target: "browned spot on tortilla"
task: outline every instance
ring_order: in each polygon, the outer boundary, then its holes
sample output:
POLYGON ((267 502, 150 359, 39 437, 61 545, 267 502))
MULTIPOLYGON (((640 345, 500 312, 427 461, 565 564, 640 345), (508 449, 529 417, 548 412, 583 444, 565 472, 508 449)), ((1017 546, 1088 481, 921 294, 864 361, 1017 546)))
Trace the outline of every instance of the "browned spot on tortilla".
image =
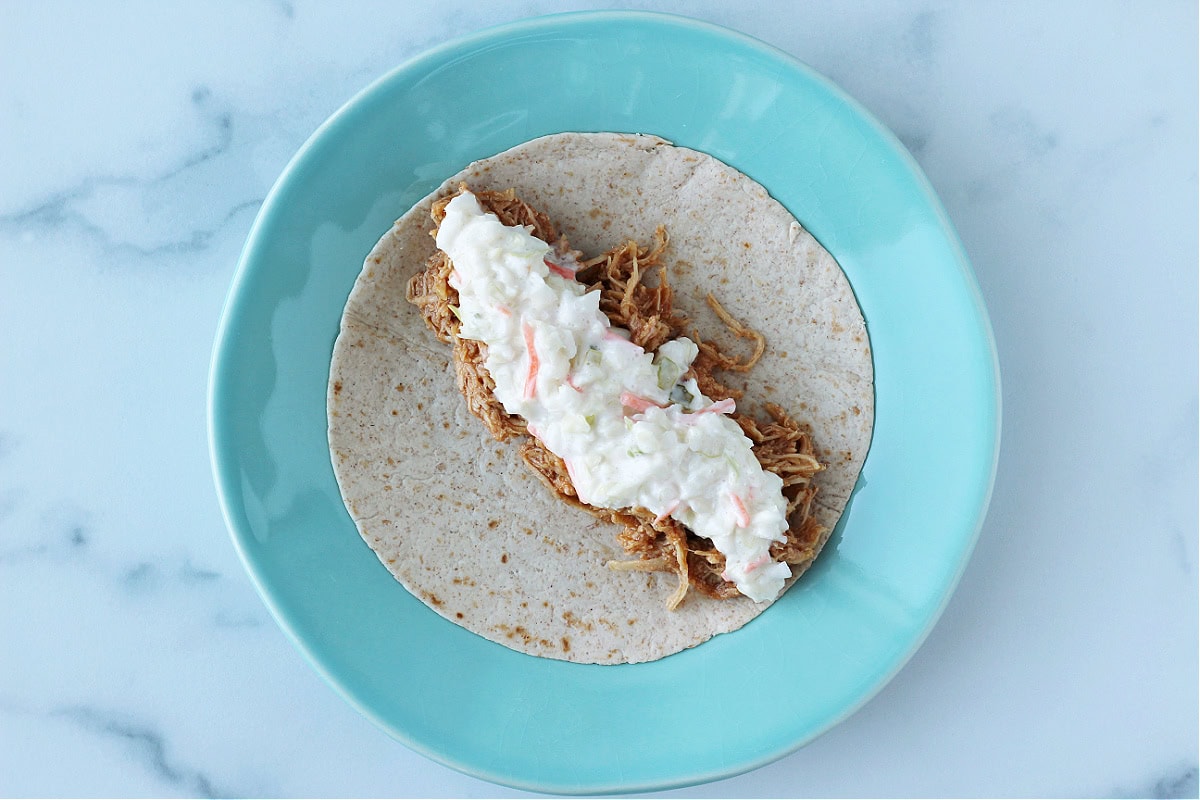
POLYGON ((561 644, 563 652, 570 652, 570 643, 569 638, 564 636, 561 640, 561 644))
POLYGON ((464 619, 464 614, 461 612, 456 612, 456 618, 460 619, 464 619))
POLYGON ((861 409, 856 405, 857 406, 853 406, 851 410, 853 414, 857 416, 861 414, 861 409))
POLYGON ((603 212, 598 208, 592 208, 588 213, 588 217, 594 219, 598 217, 603 212))
POLYGON ((530 528, 525 528, 523 532, 527 535, 533 535, 534 531, 530 528))
POLYGON ((627 624, 631 626, 635 624, 638 621, 634 618, 631 618, 627 620, 627 624))
POLYGON ((374 258, 374 263, 379 264, 380 264, 382 259, 379 255, 374 258))
POLYGON ((508 557, 507 553, 502 553, 501 558, 501 563, 507 563, 508 561, 508 557))
POLYGON ((523 626, 519 626, 511 627, 504 624, 500 624, 495 627, 504 634, 509 639, 520 638, 523 643, 528 647, 532 641, 541 643, 545 646, 549 646, 549 642, 543 639, 537 639, 523 626))
POLYGON ((343 386, 340 381, 335 381, 333 388, 335 394, 340 394, 342 390, 343 386))
POLYGON ((423 410, 423 403, 419 402, 418 402, 416 406, 418 411, 423 410))
POLYGON ((443 601, 435 594, 431 593, 426 593, 425 598, 432 604, 439 607, 443 605, 443 601))
POLYGON ((401 392, 405 390, 405 388, 403 384, 398 384, 394 387, 396 391, 401 392))
POLYGON ((569 626, 579 628, 586 631, 590 631, 594 628, 591 622, 579 619, 572 611, 567 611, 562 614, 563 621, 569 626))
POLYGON ((744 241, 742 244, 745 249, 750 249, 752 248, 752 244, 748 241, 744 241))
POLYGON ((392 409, 391 411, 391 415, 394 416, 398 416, 398 412, 399 413, 397 409, 392 409))
POLYGON ((845 329, 842 325, 835 320, 833 320, 831 324, 831 328, 834 333, 842 333, 845 329))
POLYGON ((490 529, 495 529, 499 524, 499 519, 493 519, 488 521, 487 527, 490 529))

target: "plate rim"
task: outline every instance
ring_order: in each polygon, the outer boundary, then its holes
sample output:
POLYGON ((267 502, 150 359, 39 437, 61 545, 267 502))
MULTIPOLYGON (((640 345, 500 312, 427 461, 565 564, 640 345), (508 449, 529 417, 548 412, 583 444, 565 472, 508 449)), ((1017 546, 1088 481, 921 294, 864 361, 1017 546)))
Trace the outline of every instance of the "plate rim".
MULTIPOLYGON (((345 702, 391 737, 424 757, 471 777, 522 790, 570 795, 635 793, 686 787, 734 777, 760 768, 793 753, 848 719, 881 692, 921 648, 947 607, 972 556, 987 516, 997 474, 1002 431, 1002 384, 994 332, 978 281, 957 231, 923 169, 896 135, 844 89, 797 57, 748 34, 724 26, 675 13, 635 10, 583 10, 528 17, 490 26, 443 41, 408 58, 356 92, 321 123, 291 157, 269 190, 248 232, 220 312, 209 365, 206 404, 207 435, 211 469, 221 513, 235 549, 255 589, 284 635, 309 665, 345 702), (907 650, 900 654, 880 679, 827 723, 760 756, 683 778, 627 783, 611 780, 601 784, 566 786, 515 777, 465 763, 451 754, 434 751, 357 700, 315 656, 266 587, 258 567, 245 548, 248 536, 235 520, 232 496, 230 442, 220 434, 219 397, 226 380, 222 365, 238 334, 232 323, 235 309, 246 302, 244 288, 268 217, 274 212, 279 193, 329 131, 344 124, 365 100, 398 77, 454 51, 469 51, 482 44, 559 25, 586 25, 615 21, 666 26, 706 33, 765 56, 805 75, 860 118, 890 147, 917 186, 934 215, 960 273, 990 358, 994 409, 991 461, 973 529, 963 539, 964 551, 936 607, 907 650)), ((871 461, 869 451, 862 469, 871 461)))

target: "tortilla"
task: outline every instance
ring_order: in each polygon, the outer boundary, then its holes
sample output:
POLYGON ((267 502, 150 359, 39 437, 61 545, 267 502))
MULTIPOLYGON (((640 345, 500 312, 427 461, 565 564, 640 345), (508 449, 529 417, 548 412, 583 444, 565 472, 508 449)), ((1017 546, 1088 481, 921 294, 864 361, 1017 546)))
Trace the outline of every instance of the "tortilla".
POLYGON ((865 324, 848 282, 835 261, 761 185, 710 156, 643 135, 564 133, 537 139, 468 166, 404 214, 372 250, 348 300, 333 353, 328 397, 329 439, 334 469, 344 501, 363 539, 404 587, 443 617, 499 644, 533 655, 589 663, 639 662, 658 659, 744 625, 768 607, 743 597, 719 601, 694 592, 673 612, 664 603, 678 580, 672 573, 613 572, 606 563, 627 558, 615 538, 616 528, 554 497, 519 459, 519 438, 499 444, 470 413, 455 383, 451 351, 428 331, 418 310, 405 300, 406 283, 434 251, 430 205, 465 182, 475 189, 512 189, 549 216, 575 249, 592 256, 630 238, 649 243, 658 224, 666 226, 671 242, 666 258, 677 308, 693 320, 701 335, 736 353, 740 348, 704 302, 710 290, 728 311, 767 336, 767 352, 749 374, 721 373, 722 381, 746 393, 738 408, 760 416, 764 402, 775 402, 809 425, 825 470, 817 475, 816 517, 832 530, 850 497, 869 446, 873 419, 873 369, 865 324))

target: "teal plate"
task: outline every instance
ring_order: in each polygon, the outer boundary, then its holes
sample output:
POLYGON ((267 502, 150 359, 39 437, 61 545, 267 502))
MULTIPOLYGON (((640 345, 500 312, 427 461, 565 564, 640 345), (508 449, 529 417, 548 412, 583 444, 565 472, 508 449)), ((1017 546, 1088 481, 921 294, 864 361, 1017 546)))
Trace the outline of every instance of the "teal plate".
POLYGON ((465 773, 515 787, 561 793, 644 791, 719 779, 766 764, 805 744, 853 712, 883 687, 919 646, 947 602, 977 538, 992 487, 999 437, 998 369, 989 324, 975 279, 949 219, 919 168, 891 133, 834 85, 794 59, 744 35, 679 17, 605 11, 533 19, 467 36, 421 55, 370 86, 324 123, 293 159, 267 198, 249 235, 219 327, 209 385, 210 444, 217 487, 234 544, 276 620, 321 674, 360 711, 409 747, 465 773), (620 666, 579 665, 521 655, 446 622, 404 591, 362 541, 340 500, 327 448, 325 398, 331 352, 343 306, 367 252, 400 213, 468 163, 538 136, 561 131, 647 132, 711 154, 763 183, 839 260, 864 310, 875 358, 877 413, 873 442, 852 504, 820 561, 793 590, 745 628, 654 663, 620 666))

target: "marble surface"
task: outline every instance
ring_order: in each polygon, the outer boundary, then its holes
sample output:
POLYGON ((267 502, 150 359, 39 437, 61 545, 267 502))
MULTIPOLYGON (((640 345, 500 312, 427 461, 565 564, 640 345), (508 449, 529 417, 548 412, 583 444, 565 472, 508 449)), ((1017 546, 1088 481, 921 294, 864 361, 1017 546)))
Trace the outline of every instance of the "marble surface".
MULTIPOLYGON (((261 201, 289 157, 330 112, 376 76, 431 45, 489 24, 590 4, 575 2, 333 3, 261 2, 0 4, 0 758, 0 795, 518 796, 439 766, 389 740, 324 685, 276 628, 241 568, 218 512, 206 449, 205 390, 212 336, 238 253, 261 201)), ((1197 11, 1194 3, 762 3, 641 3, 735 27, 796 55, 839 83, 902 137, 941 194, 972 258, 994 323, 1004 382, 1004 441, 993 505, 974 557, 939 626, 900 675, 859 713, 808 747, 754 773, 669 795, 722 796, 1197 796, 1197 11)))

